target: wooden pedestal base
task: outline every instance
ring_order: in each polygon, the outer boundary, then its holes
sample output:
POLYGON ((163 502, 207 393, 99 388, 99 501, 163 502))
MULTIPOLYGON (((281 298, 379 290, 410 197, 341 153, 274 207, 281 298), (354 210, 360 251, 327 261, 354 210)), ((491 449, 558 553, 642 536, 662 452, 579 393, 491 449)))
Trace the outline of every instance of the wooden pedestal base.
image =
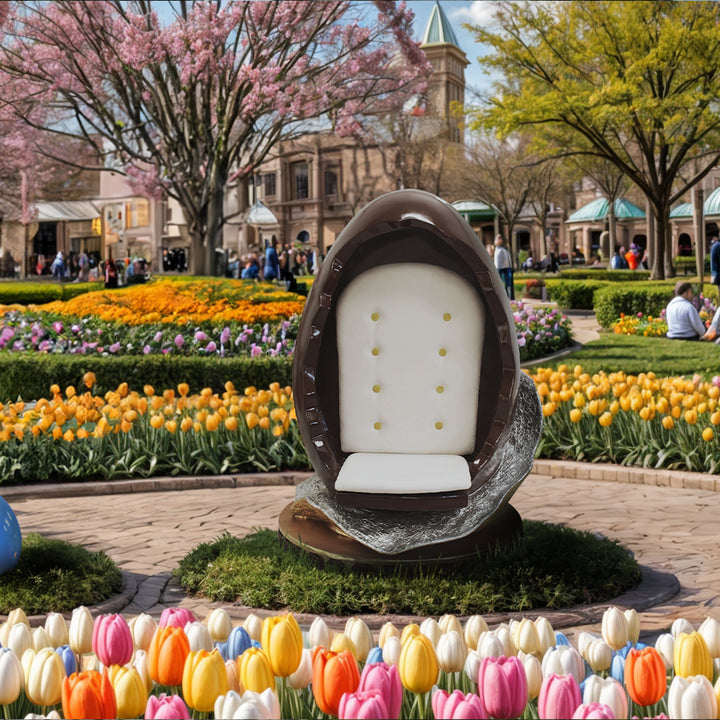
POLYGON ((296 512, 295 503, 290 503, 281 513, 279 519, 279 535, 288 548, 311 555, 324 563, 328 561, 347 565, 382 566, 402 564, 413 565, 428 563, 451 563, 470 558, 513 543, 522 535, 522 521, 516 510, 510 504, 503 507, 477 531, 461 539, 433 544, 391 555, 376 552, 348 535, 325 519, 304 517, 296 512))

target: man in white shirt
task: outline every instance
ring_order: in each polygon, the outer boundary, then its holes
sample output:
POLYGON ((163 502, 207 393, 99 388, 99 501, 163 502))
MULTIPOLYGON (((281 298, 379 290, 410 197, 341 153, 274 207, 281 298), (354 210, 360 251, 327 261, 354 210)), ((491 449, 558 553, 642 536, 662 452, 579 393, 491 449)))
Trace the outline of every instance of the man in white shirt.
POLYGON ((514 290, 512 260, 510 253, 504 246, 504 241, 501 235, 497 235, 494 242, 495 247, 493 255, 495 266, 503 283, 509 299, 515 300, 514 290))
POLYGON ((705 335, 706 329, 704 324, 692 302, 693 292, 692 285, 685 281, 677 281, 675 288, 675 296, 666 307, 666 320, 668 327, 667 338, 674 339, 697 340, 705 335))

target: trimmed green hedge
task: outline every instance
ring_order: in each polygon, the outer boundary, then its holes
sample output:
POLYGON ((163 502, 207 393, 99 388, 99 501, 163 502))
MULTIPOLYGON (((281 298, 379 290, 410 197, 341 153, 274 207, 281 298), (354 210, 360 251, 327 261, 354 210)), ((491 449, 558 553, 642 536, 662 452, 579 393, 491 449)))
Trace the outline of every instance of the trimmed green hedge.
POLYGON ((640 312, 644 315, 659 316, 673 296, 675 280, 670 283, 665 282, 651 283, 629 283, 622 285, 612 285, 604 287, 596 293, 594 306, 597 320, 602 327, 609 329, 621 315, 635 315, 640 312))
MULTIPOLYGON (((694 256, 679 256, 674 258, 673 263, 677 274, 685 276, 690 275, 696 275, 696 257, 694 256)), ((710 257, 708 254, 704 259, 704 272, 709 275, 710 271, 710 257)))
POLYGON ((292 358, 268 357, 254 358, 242 357, 221 359, 195 356, 99 357, 85 357, 81 355, 54 355, 1 353, 0 358, 0 402, 15 401, 19 398, 28 401, 50 396, 49 387, 56 382, 63 392, 70 384, 79 391, 83 391, 82 378, 87 371, 95 372, 97 386, 96 391, 103 394, 109 390, 114 390, 123 382, 127 382, 131 389, 141 391, 145 384, 150 384, 158 390, 176 387, 179 382, 187 382, 192 392, 198 392, 206 386, 219 393, 224 392, 224 384, 230 380, 239 391, 250 385, 266 389, 272 381, 289 386, 292 381, 292 358))
POLYGON ((20 304, 24 305, 37 304, 42 304, 58 300, 66 300, 91 291, 103 289, 103 282, 73 283, 61 283, 49 281, 35 281, 31 282, 16 282, 0 283, 0 305, 20 304))
POLYGON ((603 269, 581 268, 569 268, 560 270, 559 277, 562 280, 599 280, 613 282, 624 282, 648 280, 650 277, 650 270, 617 270, 603 269))
POLYGON ((594 309, 594 298, 597 291, 608 284, 597 280, 565 280, 559 279, 547 279, 546 283, 548 299, 556 302, 561 308, 570 309, 594 309))

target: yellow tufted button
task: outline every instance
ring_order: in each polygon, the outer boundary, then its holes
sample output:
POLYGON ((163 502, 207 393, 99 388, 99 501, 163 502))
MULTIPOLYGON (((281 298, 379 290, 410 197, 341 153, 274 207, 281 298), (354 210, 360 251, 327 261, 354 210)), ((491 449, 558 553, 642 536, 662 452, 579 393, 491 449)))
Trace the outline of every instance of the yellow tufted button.
POLYGON ((372 391, 377 394, 378 393, 380 392, 380 386, 376 384, 372 386, 372 391))
POLYGON ((443 320, 447 322, 451 320, 451 314, 449 313, 444 313, 443 316, 443 320))
POLYGON ((438 352, 439 356, 443 357, 446 356, 447 352, 448 351, 444 348, 440 348, 438 352))
POLYGON ((377 430, 381 429, 382 425, 380 421, 373 423, 373 427, 376 431, 377 430))
POLYGON ((443 423, 438 421, 434 425, 437 430, 439 430, 443 428, 443 423))
POLYGON ((370 317, 372 321, 378 321, 379 317, 379 313, 375 312, 373 312, 370 317))
POLYGON ((442 394, 444 391, 444 386, 440 385, 436 387, 436 391, 438 394, 442 394))
POLYGON ((380 353, 380 349, 376 347, 372 348, 371 352, 373 356, 378 356, 380 353))

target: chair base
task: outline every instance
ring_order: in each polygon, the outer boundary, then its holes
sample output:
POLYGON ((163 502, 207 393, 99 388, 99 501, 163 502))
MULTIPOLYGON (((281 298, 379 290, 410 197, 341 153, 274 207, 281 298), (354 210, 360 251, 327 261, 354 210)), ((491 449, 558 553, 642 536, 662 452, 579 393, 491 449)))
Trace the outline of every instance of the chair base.
POLYGON ((342 506, 378 510, 391 510, 403 512, 445 510, 457 509, 466 507, 468 503, 468 491, 464 490, 450 492, 402 494, 386 493, 336 492, 337 503, 342 506))
POLYGON ((279 538, 289 550, 310 555, 323 564, 338 564, 346 566, 372 566, 421 565, 425 563, 454 563, 481 555, 513 544, 523 535, 522 521, 517 511, 509 504, 504 506, 478 529, 466 537, 420 547, 395 554, 379 553, 346 534, 326 518, 304 516, 295 512, 295 503, 291 503, 283 509, 279 517, 279 538))

